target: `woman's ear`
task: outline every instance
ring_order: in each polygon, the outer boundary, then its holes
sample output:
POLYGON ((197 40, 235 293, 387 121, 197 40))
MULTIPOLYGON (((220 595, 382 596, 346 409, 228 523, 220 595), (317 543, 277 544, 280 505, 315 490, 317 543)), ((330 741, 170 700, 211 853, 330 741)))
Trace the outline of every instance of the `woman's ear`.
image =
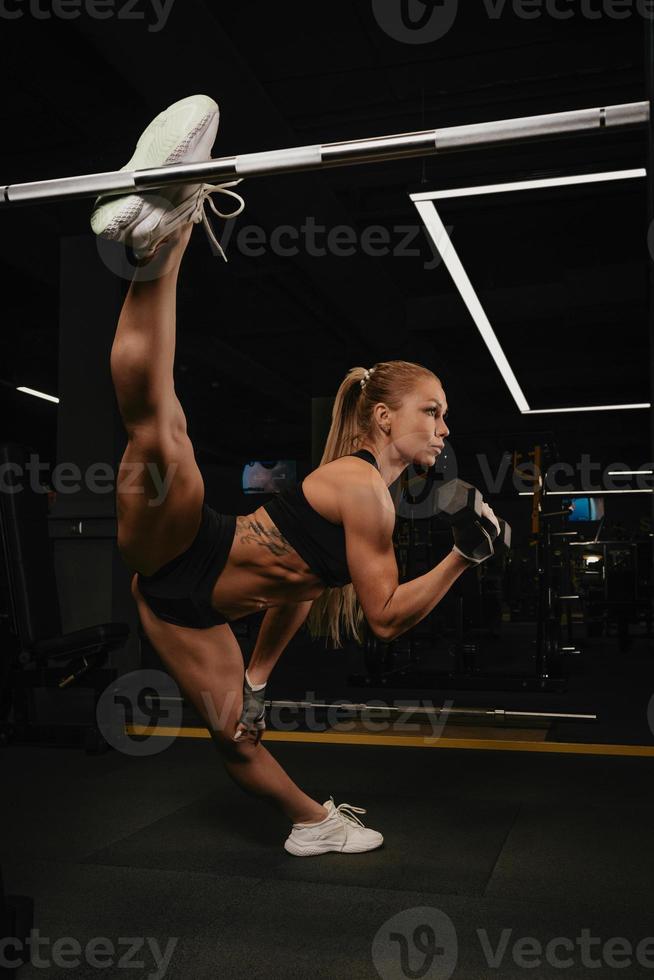
POLYGON ((383 403, 378 403, 374 409, 375 420, 382 432, 386 435, 390 434, 391 424, 390 412, 387 406, 383 403))

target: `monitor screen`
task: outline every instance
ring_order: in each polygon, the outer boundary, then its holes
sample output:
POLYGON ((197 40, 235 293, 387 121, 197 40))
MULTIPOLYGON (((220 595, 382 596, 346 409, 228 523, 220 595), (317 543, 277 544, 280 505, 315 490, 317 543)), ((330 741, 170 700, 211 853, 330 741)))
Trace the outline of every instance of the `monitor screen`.
POLYGON ((601 520, 604 516, 604 498, 596 496, 586 496, 584 497, 573 497, 562 500, 564 505, 572 505, 573 509, 568 518, 570 522, 591 522, 601 520))
POLYGON ((242 491, 247 494, 264 493, 274 493, 296 486, 297 481, 295 460, 277 460, 267 461, 250 461, 245 464, 242 474, 242 491))

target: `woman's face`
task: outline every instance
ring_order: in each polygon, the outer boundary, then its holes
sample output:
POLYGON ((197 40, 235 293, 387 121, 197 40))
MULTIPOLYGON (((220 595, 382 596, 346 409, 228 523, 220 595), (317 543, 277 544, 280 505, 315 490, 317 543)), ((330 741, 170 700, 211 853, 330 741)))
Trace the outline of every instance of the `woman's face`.
POLYGON ((436 377, 424 377, 418 381, 410 393, 404 396, 401 406, 396 411, 389 410, 390 426, 390 438, 396 450, 408 465, 415 464, 428 468, 434 464, 444 448, 444 441, 450 431, 445 421, 448 408, 445 393, 436 377))

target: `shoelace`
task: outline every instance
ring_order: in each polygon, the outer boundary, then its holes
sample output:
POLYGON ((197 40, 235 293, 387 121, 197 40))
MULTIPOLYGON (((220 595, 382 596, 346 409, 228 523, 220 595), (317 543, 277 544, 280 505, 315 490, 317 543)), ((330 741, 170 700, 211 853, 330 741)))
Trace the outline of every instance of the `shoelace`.
MULTIPOLYGON (((340 814, 345 819, 364 827, 364 824, 355 815, 356 813, 363 814, 367 813, 366 809, 353 806, 347 803, 344 803, 335 808, 336 813, 340 814)), ((333 796, 331 798, 333 805, 334 803, 333 796)))
POLYGON ((245 200, 238 194, 228 189, 242 182, 242 178, 233 181, 216 185, 205 183, 201 184, 199 189, 195 207, 190 220, 196 223, 202 222, 207 236, 219 254, 227 261, 227 258, 223 249, 216 237, 206 212, 205 204, 208 203, 215 214, 226 220, 234 218, 241 214, 245 206, 245 200), (210 195, 217 192, 224 194, 240 202, 238 209, 228 214, 223 213, 217 209, 210 195))

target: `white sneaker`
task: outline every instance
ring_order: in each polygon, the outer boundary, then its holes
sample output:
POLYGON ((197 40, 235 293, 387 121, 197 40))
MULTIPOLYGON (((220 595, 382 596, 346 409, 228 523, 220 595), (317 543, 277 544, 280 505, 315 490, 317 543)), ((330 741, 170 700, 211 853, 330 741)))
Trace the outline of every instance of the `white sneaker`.
POLYGON ((313 824, 294 824, 292 831, 284 845, 287 851, 296 856, 312 856, 332 851, 347 853, 359 853, 378 848, 383 842, 383 836, 378 832, 365 827, 355 814, 365 814, 367 810, 344 803, 336 807, 332 796, 324 805, 329 814, 323 821, 313 824))
MULTIPOLYGON (((208 198, 212 211, 223 218, 236 217, 244 208, 243 198, 228 189, 241 181, 236 180, 225 184, 215 185, 205 183, 168 186, 149 192, 112 197, 104 195, 97 199, 91 218, 91 225, 95 234, 110 240, 118 240, 130 245, 138 259, 151 254, 162 240, 188 221, 202 222, 209 237, 220 254, 226 258, 214 234, 204 209, 204 203, 208 198), (238 201, 240 205, 232 214, 224 214, 217 210, 208 196, 216 191, 226 194, 238 201)), ((185 162, 202 162, 210 159, 218 128, 219 108, 214 100, 205 95, 195 95, 176 102, 157 116, 142 133, 133 155, 121 171, 137 170, 185 162)))

